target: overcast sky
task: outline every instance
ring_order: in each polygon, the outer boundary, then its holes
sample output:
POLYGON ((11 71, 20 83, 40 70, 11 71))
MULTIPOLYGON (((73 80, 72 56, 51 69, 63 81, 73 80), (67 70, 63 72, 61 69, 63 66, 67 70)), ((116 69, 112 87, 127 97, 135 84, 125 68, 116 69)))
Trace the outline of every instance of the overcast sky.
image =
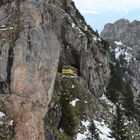
POLYGON ((94 28, 92 29, 96 29, 100 31, 103 29, 104 24, 108 23, 109 22, 113 22, 121 18, 126 18, 130 20, 131 21, 137 19, 135 20, 140 20, 140 0, 74 0, 75 3, 77 7, 84 16, 89 24, 94 28))

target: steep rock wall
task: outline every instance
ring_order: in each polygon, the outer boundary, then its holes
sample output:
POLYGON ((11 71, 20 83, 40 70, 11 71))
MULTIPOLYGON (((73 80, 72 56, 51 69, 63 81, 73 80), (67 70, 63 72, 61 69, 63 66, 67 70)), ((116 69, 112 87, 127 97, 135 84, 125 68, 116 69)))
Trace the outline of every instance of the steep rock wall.
POLYGON ((0 98, 0 107, 10 116, 14 119, 16 124, 15 133, 15 139, 20 140, 26 139, 27 140, 44 140, 44 128, 43 119, 48 109, 48 105, 51 99, 55 77, 57 71, 58 59, 59 61, 60 44, 55 33, 53 29, 49 28, 49 25, 52 25, 52 22, 44 18, 49 17, 49 13, 44 8, 48 3, 48 1, 42 1, 44 0, 36 2, 34 1, 8 1, 2 4, 0 8, 1 13, 0 16, 1 21, 0 25, 1 27, 0 34, 1 32, 0 44, 1 44, 0 48, 1 52, 0 59, 0 87, 1 91, 0 98))
POLYGON ((109 65, 109 58, 106 51, 104 42, 86 23, 83 17, 76 8, 74 4, 71 0, 66 1, 62 0, 57 1, 53 0, 44 0, 36 1, 32 0, 26 1, 27 0, 9 1, 0 2, 0 94, 0 109, 15 120, 15 140, 45 140, 44 131, 44 125, 43 120, 48 110, 48 105, 51 100, 57 67, 59 67, 59 71, 61 71, 63 65, 72 65, 78 68, 80 74, 86 81, 92 93, 98 96, 102 95, 110 74, 109 65))
POLYGON ((112 24, 110 23, 109 23, 105 25, 103 31, 101 32, 101 36, 105 39, 107 39, 111 41, 116 41, 120 42, 121 40, 121 44, 116 44, 120 46, 122 45, 125 46, 127 52, 126 56, 128 54, 131 56, 129 62, 125 68, 127 72, 126 71, 127 79, 129 79, 130 80, 135 97, 137 97, 140 93, 140 59, 139 55, 140 49, 140 21, 135 20, 131 22, 126 19, 121 19, 112 24))

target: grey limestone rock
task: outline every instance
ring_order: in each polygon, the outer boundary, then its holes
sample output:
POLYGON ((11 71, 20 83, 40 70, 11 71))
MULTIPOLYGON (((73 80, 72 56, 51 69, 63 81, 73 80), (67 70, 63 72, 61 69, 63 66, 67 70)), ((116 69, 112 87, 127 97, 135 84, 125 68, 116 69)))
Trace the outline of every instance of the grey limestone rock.
POLYGON ((121 41, 128 49, 128 47, 131 48, 130 54, 133 56, 131 61, 130 62, 127 66, 127 76, 128 78, 131 82, 132 88, 134 92, 135 97, 137 97, 138 94, 140 94, 140 61, 139 57, 140 47, 140 21, 135 20, 131 22, 126 19, 121 19, 113 23, 109 23, 105 25, 103 31, 101 32, 101 36, 105 39, 113 41, 121 41))
POLYGON ((50 103, 53 91, 55 78, 57 71, 61 71, 63 65, 71 65, 77 68, 79 72, 79 76, 83 77, 87 83, 92 93, 97 96, 101 96, 103 93, 110 74, 109 65, 109 58, 102 39, 88 26, 83 17, 76 8, 72 0, 41 0, 37 1, 33 0, 12 0, 14 1, 5 0, 4 2, 0 2, 0 108, 6 112, 10 117, 14 118, 16 123, 15 130, 15 140, 44 140, 45 138, 44 133, 43 120, 48 110, 48 104, 50 103))

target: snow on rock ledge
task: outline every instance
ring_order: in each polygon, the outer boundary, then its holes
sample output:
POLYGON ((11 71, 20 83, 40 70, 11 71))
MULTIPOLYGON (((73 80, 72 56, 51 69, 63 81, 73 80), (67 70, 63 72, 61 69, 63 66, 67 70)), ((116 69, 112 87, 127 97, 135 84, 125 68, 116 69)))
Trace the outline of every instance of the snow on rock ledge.
POLYGON ((108 128, 108 127, 104 122, 104 121, 101 122, 94 120, 95 127, 99 130, 99 136, 101 139, 102 140, 115 140, 113 137, 112 139, 110 134, 111 132, 110 128, 108 128))
POLYGON ((79 99, 75 99, 69 103, 74 107, 76 106, 77 101, 79 101, 79 99))
MULTIPOLYGON (((112 137, 110 133, 111 133, 111 129, 104 123, 104 120, 101 121, 103 122, 96 121, 98 120, 93 120, 94 123, 96 128, 97 128, 99 134, 99 138, 102 140, 114 140, 116 139, 112 137)), ((88 129, 91 124, 88 120, 84 121, 81 121, 82 125, 85 127, 85 131, 82 133, 79 132, 77 135, 76 140, 84 140, 91 139, 91 137, 92 137, 90 132, 89 129, 88 129)))
POLYGON ((87 119, 86 121, 81 121, 82 125, 86 128, 85 129, 84 133, 78 133, 77 136, 76 140, 85 140, 90 137, 92 137, 89 135, 91 135, 88 129, 89 125, 90 127, 90 123, 87 119))
POLYGON ((6 115, 4 113, 0 111, 0 118, 1 118, 6 115))

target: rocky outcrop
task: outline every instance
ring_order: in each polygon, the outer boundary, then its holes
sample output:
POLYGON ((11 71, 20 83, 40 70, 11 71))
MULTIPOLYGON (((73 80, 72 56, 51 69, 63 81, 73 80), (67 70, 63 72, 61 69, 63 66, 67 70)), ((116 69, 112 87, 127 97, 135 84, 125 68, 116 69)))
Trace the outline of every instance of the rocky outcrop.
POLYGON ((0 40, 1 47, 0 48, 0 92, 1 90, 0 99, 0 105, 1 109, 5 111, 7 115, 8 115, 14 119, 16 124, 15 131, 15 139, 20 140, 26 139, 27 140, 44 140, 44 124, 43 119, 45 116, 48 109, 48 105, 51 99, 55 77, 57 71, 58 59, 59 61, 60 44, 54 31, 54 30, 49 27, 52 24, 48 17, 49 17, 50 13, 43 8, 48 6, 48 1, 37 1, 39 2, 31 1, 6 1, 0 5, 0 12, 1 10, 0 19, 1 19, 0 26, 1 27, 0 32, 1 35, 0 40))
MULTIPOLYGON (((88 88, 88 86, 83 78, 79 77, 62 76, 59 72, 56 78, 53 97, 52 96, 52 101, 50 105, 50 107, 45 119, 45 124, 46 135, 47 139, 54 140, 65 140, 63 139, 70 140, 79 140, 79 135, 83 135, 86 139, 92 140, 92 139, 88 130, 88 128, 93 119, 100 122, 104 121, 108 126, 111 125, 113 115, 111 110, 112 106, 104 100, 100 99, 97 99, 95 95, 92 94, 88 88), (88 127, 83 126, 83 122, 88 122, 88 127)), ((83 139, 82 136, 81 139, 83 139)))
POLYGON ((48 104, 50 103, 54 85, 55 77, 58 66, 60 72, 63 65, 72 65, 79 70, 79 75, 85 78, 92 93, 97 96, 101 96, 110 72, 108 64, 109 60, 108 56, 104 47, 104 41, 98 37, 94 31, 87 25, 84 19, 76 8, 74 4, 71 0, 65 1, 66 0, 58 1, 50 0, 32 1, 17 0, 9 1, 0 2, 0 108, 9 116, 15 120, 15 135, 14 139, 19 140, 45 140, 44 131, 44 124, 43 120, 48 110, 48 104))
MULTIPOLYGON (((76 8, 74 2, 71 0, 46 0, 36 1, 32 0, 28 1, 22 0, 6 0, 0 3, 0 110, 13 120, 12 132, 14 128, 15 135, 13 136, 10 131, 9 139, 20 140, 64 140, 93 139, 94 135, 92 127, 94 127, 103 139, 112 139, 111 132, 113 118, 117 116, 116 109, 117 105, 114 103, 108 100, 104 93, 105 93, 109 86, 108 85, 108 80, 110 85, 112 88, 115 84, 110 83, 110 62, 117 62, 112 59, 118 60, 119 63, 122 59, 126 61, 121 65, 123 69, 125 66, 125 74, 124 78, 120 76, 118 82, 122 80, 132 80, 132 86, 136 94, 138 94, 140 90, 139 81, 140 74, 139 69, 139 58, 138 54, 139 50, 139 28, 139 22, 135 21, 131 23, 128 21, 123 19, 118 21, 114 24, 107 24, 102 34, 102 37, 114 41, 115 46, 109 48, 108 43, 99 36, 85 21, 83 17, 76 8), (66 65, 70 65, 77 68, 78 72, 77 76, 62 75, 62 67, 66 65), (107 52, 108 50, 114 55, 113 57, 107 52), (108 131, 106 133, 102 131, 104 129, 108 131)), ((133 117, 128 118, 125 114, 125 108, 121 108, 124 122, 128 134, 130 132, 130 139, 139 140, 139 129, 138 124, 133 117), (129 129, 131 125, 133 129, 129 129)), ((115 92, 120 92, 119 86, 116 86, 115 92)))
POLYGON ((104 91, 103 90, 106 85, 109 78, 110 71, 109 68, 109 57, 105 48, 105 44, 104 40, 101 39, 96 32, 94 32, 90 26, 86 24, 86 23, 83 17, 76 8, 74 4, 75 3, 69 1, 65 10, 67 14, 63 17, 64 19, 63 26, 61 30, 62 46, 60 54, 59 67, 58 71, 61 72, 62 66, 67 65, 71 65, 77 68, 79 73, 79 76, 84 77, 84 78, 88 84, 89 87, 93 94, 97 96, 101 96, 102 95, 104 91))
MULTIPOLYGON (((105 139, 110 140, 114 139, 114 136, 110 135, 112 134, 113 122, 112 124, 115 114, 116 106, 114 103, 107 99, 106 95, 102 95, 102 97, 98 98, 94 95, 90 91, 86 82, 82 77, 75 77, 62 75, 61 73, 58 73, 56 79, 54 88, 54 92, 51 103, 50 102, 49 110, 45 118, 45 126, 46 138, 50 140, 93 140, 94 134, 97 136, 98 134, 101 139, 101 140, 105 139), (95 129, 91 129, 89 128, 93 125, 91 124, 95 124, 95 129)), ((125 116, 122 116, 125 118, 123 123, 124 123, 130 138, 131 139, 139 140, 140 135, 139 132, 139 127, 137 121, 133 118, 129 119, 125 116)))
MULTIPOLYGON (((122 81, 122 82, 116 82, 120 80, 114 80, 114 88, 112 85, 113 81, 113 76, 112 77, 112 84, 110 81, 110 86, 106 89, 108 90, 107 95, 109 92, 111 98, 112 95, 110 91, 114 92, 112 91, 114 90, 109 90, 113 87, 113 89, 117 87, 120 83, 122 83, 123 87, 122 85, 123 92, 120 92, 121 97, 125 91, 126 93, 125 97, 126 96, 125 100, 122 100, 122 103, 127 102, 125 103, 126 105, 125 110, 129 110, 128 114, 126 112, 126 116, 130 115, 132 119, 133 118, 138 122, 131 121, 136 125, 132 126, 139 129, 139 106, 136 104, 139 104, 138 99, 139 101, 140 89, 140 63, 139 54, 140 46, 139 48, 140 42, 140 38, 139 36, 140 32, 139 28, 140 26, 140 22, 135 20, 136 21, 129 22, 129 21, 125 19, 121 19, 112 24, 107 24, 104 26, 104 30, 102 31, 101 35, 103 38, 108 40, 110 44, 110 46, 108 49, 108 51, 110 55, 111 63, 115 68, 115 73, 111 75, 119 77, 121 77, 122 81), (125 84, 127 85, 125 89, 124 90, 125 84), (129 108, 128 105, 132 105, 129 108)), ((134 130, 135 134, 139 131, 138 130, 134 130)), ((138 138, 133 138, 136 139, 140 139, 138 138)), ((120 89, 122 88, 117 88, 120 89)))
POLYGON ((131 83, 131 87, 132 85, 133 92, 136 98, 140 92, 140 61, 139 57, 140 47, 140 37, 139 39, 140 31, 140 21, 135 20, 131 22, 125 19, 121 19, 112 24, 109 23, 104 26, 104 30, 101 32, 101 36, 105 39, 107 39, 111 41, 116 41, 116 43, 115 43, 120 50, 119 52, 118 50, 118 54, 120 52, 121 55, 122 46, 125 46, 122 48, 126 48, 125 51, 125 56, 127 56, 129 55, 129 63, 128 61, 126 66, 125 64, 126 74, 126 76, 129 80, 131 83))
POLYGON ((0 112, 0 139, 2 139, 7 140, 12 139, 12 138, 14 134, 14 127, 13 120, 11 120, 8 116, 7 117, 4 113, 0 112))
POLYGON ((126 19, 122 19, 118 20, 114 23, 113 24, 109 23, 105 25, 103 31, 102 30, 101 35, 103 38, 119 41, 121 40, 125 45, 130 46, 136 50, 136 51, 139 50, 139 46, 140 42, 139 36, 140 28, 139 30, 140 25, 140 21, 135 20, 131 22, 126 19))

